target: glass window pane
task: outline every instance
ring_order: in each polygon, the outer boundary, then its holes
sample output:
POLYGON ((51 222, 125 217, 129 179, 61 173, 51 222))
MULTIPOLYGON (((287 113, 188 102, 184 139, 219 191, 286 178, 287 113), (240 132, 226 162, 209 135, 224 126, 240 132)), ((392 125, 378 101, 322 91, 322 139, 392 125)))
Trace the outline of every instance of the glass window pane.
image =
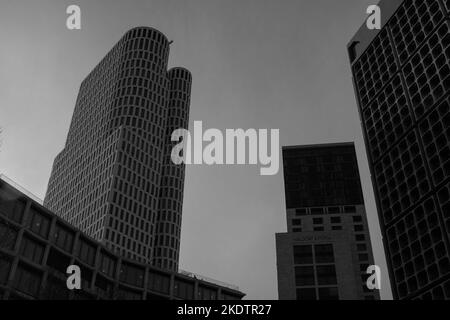
POLYGON ((295 291, 297 291, 297 300, 316 300, 316 293, 314 288, 299 288, 295 291))
POLYGON ((337 300, 339 299, 338 290, 336 287, 331 287, 329 288, 319 288, 319 300, 337 300))
POLYGON ((332 263, 334 262, 334 258, 333 247, 331 244, 322 244, 320 245, 315 245, 315 262, 318 263, 332 263))
POLYGON ((0 284, 5 284, 8 278, 9 272, 10 272, 11 262, 7 260, 0 257, 0 284))
POLYGON ((306 285, 314 285, 314 270, 312 266, 307 266, 305 267, 295 267, 295 276, 296 284, 297 286, 306 285))
POLYGON ((21 223, 22 218, 25 207, 25 201, 21 200, 22 199, 17 199, 17 195, 14 194, 8 190, 6 190, 3 185, 0 189, 0 212, 4 214, 9 218, 15 222, 21 223))
POLYGON ((320 285, 337 284, 336 272, 335 269, 334 265, 326 265, 324 266, 316 266, 317 270, 318 284, 320 285))
POLYGON ((148 276, 149 277, 148 282, 148 289, 153 290, 151 291, 159 292, 167 294, 169 294, 170 288, 170 277, 171 276, 162 274, 151 272, 150 272, 148 276))
POLYGON ((184 281, 178 280, 175 281, 174 291, 174 295, 179 298, 186 299, 193 299, 194 293, 193 295, 194 289, 193 283, 189 283, 184 281))
POLYGON ((307 245, 305 246, 294 246, 294 263, 297 264, 312 264, 313 260, 312 255, 312 247, 311 245, 307 245))
POLYGON ((17 237, 17 232, 8 226, 7 224, 0 222, 0 248, 4 249, 13 250, 17 237))

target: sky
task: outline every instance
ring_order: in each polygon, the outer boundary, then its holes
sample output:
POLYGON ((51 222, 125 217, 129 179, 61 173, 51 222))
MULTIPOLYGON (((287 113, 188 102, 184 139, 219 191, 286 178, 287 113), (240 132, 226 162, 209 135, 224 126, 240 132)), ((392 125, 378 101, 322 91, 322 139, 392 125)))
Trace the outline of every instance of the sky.
MULTIPOLYGON (((232 129, 237 128, 280 129, 280 146, 355 141, 376 264, 382 268, 381 293, 383 299, 392 299, 391 295, 374 198, 352 82, 346 47, 348 42, 365 20, 367 7, 377 2, 372 0, 118 0, 53 1, 0 0, 0 126, 1 130, 0 171, 40 198, 44 197, 54 157, 63 148, 81 82, 129 28, 148 25, 159 30, 172 40, 169 67, 181 66, 191 70, 193 77, 190 122, 202 120, 204 128, 232 129), (81 30, 67 30, 66 25, 66 8, 73 3, 81 7, 81 30)), ((180 265, 182 269, 236 285, 251 299, 277 299, 275 233, 286 231, 284 192, 282 170, 275 176, 260 176, 258 166, 239 165, 223 166, 191 165, 187 166, 183 214, 180 265)))

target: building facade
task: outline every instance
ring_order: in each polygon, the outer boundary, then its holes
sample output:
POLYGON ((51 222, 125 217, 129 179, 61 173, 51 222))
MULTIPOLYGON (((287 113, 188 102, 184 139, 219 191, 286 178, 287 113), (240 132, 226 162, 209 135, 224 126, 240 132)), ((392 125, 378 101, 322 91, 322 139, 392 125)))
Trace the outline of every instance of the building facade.
POLYGON ((348 44, 353 80, 375 194, 394 299, 450 299, 450 180, 450 32, 449 0, 384 0, 379 3, 382 14, 382 30, 368 30, 364 24, 348 44))
POLYGON ((279 300, 372 300, 379 299, 379 291, 368 289, 366 282, 369 275, 366 271, 374 262, 355 149, 353 143, 287 147, 283 147, 283 165, 286 202, 287 232, 276 234, 278 284, 279 300))
POLYGON ((145 26, 129 30, 87 77, 81 84, 65 146, 55 159, 44 202, 47 208, 107 247, 125 257, 175 271, 178 267, 185 166, 173 164, 170 157, 172 146, 171 136, 173 129, 188 128, 191 82, 192 78, 190 72, 183 68, 174 68, 167 71, 170 43, 161 32, 145 26))
POLYGON ((158 268, 148 264, 143 264, 116 254, 108 248, 74 227, 4 181, 0 179, 0 300, 32 299, 57 300, 75 299, 90 300, 148 300, 163 299, 216 300, 237 300, 245 296, 236 287, 216 282, 202 280, 200 276, 189 275, 158 268), (66 283, 68 275, 66 272, 68 265, 78 265, 81 271, 81 289, 68 290, 66 283))

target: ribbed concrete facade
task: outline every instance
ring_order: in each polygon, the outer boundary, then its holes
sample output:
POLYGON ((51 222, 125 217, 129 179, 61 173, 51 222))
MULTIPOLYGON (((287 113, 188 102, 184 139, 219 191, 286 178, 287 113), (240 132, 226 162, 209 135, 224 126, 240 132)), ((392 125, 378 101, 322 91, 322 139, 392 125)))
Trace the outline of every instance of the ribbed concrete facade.
POLYGON ((170 270, 178 270, 184 178, 184 165, 172 165, 170 156, 172 145, 170 135, 175 128, 188 128, 188 122, 191 84, 191 73, 182 67, 167 70, 170 43, 163 34, 152 28, 140 27, 128 31, 87 77, 81 84, 65 147, 55 159, 44 203, 46 207, 122 256, 170 270))

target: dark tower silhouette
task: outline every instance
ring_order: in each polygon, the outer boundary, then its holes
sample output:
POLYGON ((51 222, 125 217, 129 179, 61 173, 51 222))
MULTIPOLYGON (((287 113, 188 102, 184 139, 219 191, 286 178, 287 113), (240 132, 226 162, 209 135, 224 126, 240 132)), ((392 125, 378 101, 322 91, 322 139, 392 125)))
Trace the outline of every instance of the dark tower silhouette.
POLYGON ((145 26, 129 30, 81 84, 65 147, 55 158, 44 204, 48 208, 95 239, 124 256, 160 267, 176 271, 178 267, 183 192, 185 169, 183 165, 173 165, 170 156, 172 144, 170 137, 174 129, 188 127, 191 81, 191 73, 182 67, 167 70, 170 42, 161 32, 145 26))
POLYGON ((449 13, 450 5, 448 0, 384 0, 379 3, 382 14, 383 25, 381 30, 368 30, 364 24, 350 42, 349 51, 354 84, 377 205, 394 298, 399 299, 450 299, 450 125, 450 26, 449 13))

